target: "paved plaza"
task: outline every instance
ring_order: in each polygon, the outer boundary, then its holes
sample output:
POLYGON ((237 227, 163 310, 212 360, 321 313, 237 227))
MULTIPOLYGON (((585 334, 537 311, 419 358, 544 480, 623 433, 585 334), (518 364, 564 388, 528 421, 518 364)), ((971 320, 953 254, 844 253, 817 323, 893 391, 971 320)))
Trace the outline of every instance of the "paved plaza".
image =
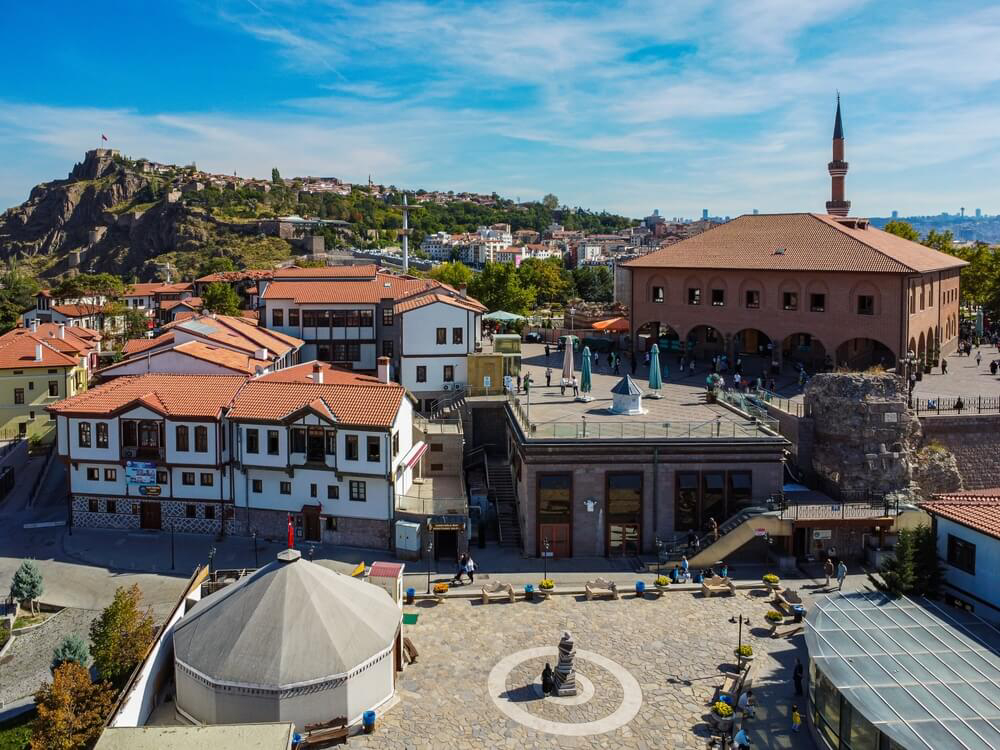
POLYGON ((419 601, 405 610, 419 615, 418 623, 403 629, 419 651, 419 659, 399 677, 399 703, 381 716, 375 734, 351 739, 352 746, 398 750, 430 748, 662 748, 702 750, 709 740, 708 705, 721 681, 720 667, 732 668, 738 633, 730 618, 739 613, 751 619, 743 628, 743 638, 755 651, 753 689, 760 705, 758 717, 746 723, 755 747, 804 749, 815 747, 807 733, 791 734, 789 714, 793 699, 790 679, 796 656, 802 656, 801 637, 770 639, 763 615, 769 609, 763 588, 714 599, 686 592, 669 592, 660 598, 637 599, 624 588, 621 600, 585 601, 583 597, 560 595, 539 603, 524 602, 480 604, 478 600, 419 601), (557 665, 556 649, 563 631, 570 631, 575 642, 578 695, 571 698, 541 698, 538 684, 545 664, 557 665))

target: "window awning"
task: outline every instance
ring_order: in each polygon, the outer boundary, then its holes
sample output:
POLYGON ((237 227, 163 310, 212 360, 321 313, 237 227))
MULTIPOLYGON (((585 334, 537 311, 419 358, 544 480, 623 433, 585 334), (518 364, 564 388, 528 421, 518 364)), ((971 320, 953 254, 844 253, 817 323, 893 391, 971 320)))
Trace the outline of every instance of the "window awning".
POLYGON ((428 445, 423 441, 417 441, 407 453, 403 460, 404 465, 408 468, 412 468, 420 459, 428 449, 428 445))

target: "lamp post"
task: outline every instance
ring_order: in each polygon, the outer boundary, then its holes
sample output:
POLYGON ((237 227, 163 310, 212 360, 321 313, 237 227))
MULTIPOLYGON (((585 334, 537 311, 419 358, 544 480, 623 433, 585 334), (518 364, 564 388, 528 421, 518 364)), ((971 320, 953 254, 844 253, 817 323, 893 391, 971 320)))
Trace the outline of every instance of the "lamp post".
POLYGON ((174 538, 175 523, 173 519, 171 519, 170 532, 171 563, 171 570, 175 570, 175 536, 174 538))
POLYGON ((741 615, 736 616, 732 616, 729 621, 734 624, 738 623, 739 627, 738 634, 738 644, 737 653, 740 652, 742 645, 742 628, 744 624, 749 626, 751 622, 749 617, 744 617, 741 615))
POLYGON ((657 535, 654 540, 654 544, 656 551, 657 557, 656 568, 657 578, 660 574, 661 564, 662 550, 664 543, 657 535))
POLYGON ((431 594, 431 581, 430 583, 431 575, 431 555, 433 551, 433 540, 429 539, 426 549, 427 555, 427 594, 431 594))
POLYGON ((208 565, 209 563, 209 575, 213 574, 214 570, 214 560, 216 553, 216 549, 214 546, 210 548, 208 565))
POLYGON ((917 364, 917 355, 910 349, 903 358, 905 383, 907 390, 908 407, 912 409, 912 394, 915 386, 914 369, 917 364))
POLYGON ((549 556, 550 545, 550 541, 548 537, 544 537, 543 540, 543 578, 547 578, 547 560, 549 556))
POLYGON ((252 533, 252 540, 253 548, 255 563, 255 568, 259 567, 258 555, 257 540, 257 530, 253 528, 252 533))
POLYGON ((571 321, 570 332, 572 333, 573 330, 575 330, 575 306, 570 306, 569 312, 571 317, 571 321))

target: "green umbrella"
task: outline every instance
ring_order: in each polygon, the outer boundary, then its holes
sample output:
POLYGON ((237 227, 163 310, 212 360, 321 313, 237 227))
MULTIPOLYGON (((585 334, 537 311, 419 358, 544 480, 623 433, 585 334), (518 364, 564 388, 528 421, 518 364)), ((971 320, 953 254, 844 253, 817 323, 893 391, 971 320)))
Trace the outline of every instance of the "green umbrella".
POLYGON ((659 349, 657 344, 653 344, 650 350, 650 365, 648 382, 650 390, 652 391, 651 397, 658 397, 659 391, 663 386, 661 374, 659 354, 659 349))
POLYGON ((592 389, 591 374, 591 353, 589 347, 584 347, 582 354, 582 370, 580 386, 580 390, 584 395, 582 400, 591 400, 589 395, 592 389))

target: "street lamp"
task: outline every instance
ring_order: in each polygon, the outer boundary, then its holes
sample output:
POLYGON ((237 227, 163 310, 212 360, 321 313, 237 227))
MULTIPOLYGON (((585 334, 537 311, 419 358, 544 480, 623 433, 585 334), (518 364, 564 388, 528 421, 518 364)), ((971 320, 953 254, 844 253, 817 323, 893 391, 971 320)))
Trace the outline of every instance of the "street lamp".
POLYGON ((252 533, 252 539, 254 555, 255 563, 255 568, 259 567, 258 555, 257 540, 257 530, 253 528, 252 533))
POLYGON ((569 310, 571 317, 571 324, 570 328, 571 334, 575 327, 574 322, 575 322, 574 318, 575 314, 575 306, 571 306, 569 310))
POLYGON ((547 560, 550 554, 550 541, 547 536, 543 540, 543 578, 547 578, 547 560))
POLYGON ((430 586, 431 572, 431 555, 433 551, 433 539, 429 539, 426 549, 427 557, 427 589, 426 593, 430 594, 431 590, 430 586))
POLYGON ((748 627, 751 622, 749 617, 737 616, 732 616, 729 621, 734 624, 739 623, 738 640, 738 646, 737 653, 740 652, 742 645, 742 628, 745 623, 748 627))
POLYGON ((661 559, 662 555, 662 549, 665 543, 657 535, 654 540, 654 545, 656 550, 657 558, 657 566, 656 570, 658 578, 660 574, 661 559))
POLYGON ((315 545, 310 544, 308 548, 308 559, 311 563, 313 560, 315 548, 315 545))
POLYGON ((908 407, 912 408, 912 396, 915 385, 914 369, 918 360, 916 355, 912 350, 908 350, 907 354, 902 359, 904 366, 904 375, 906 383, 908 398, 908 407))
POLYGON ((209 574, 212 575, 214 571, 214 560, 216 553, 216 549, 214 546, 210 548, 208 564, 209 566, 209 574))
POLYGON ((171 559, 171 570, 175 570, 175 539, 174 537, 175 523, 173 519, 171 519, 170 530, 170 537, 171 559))

